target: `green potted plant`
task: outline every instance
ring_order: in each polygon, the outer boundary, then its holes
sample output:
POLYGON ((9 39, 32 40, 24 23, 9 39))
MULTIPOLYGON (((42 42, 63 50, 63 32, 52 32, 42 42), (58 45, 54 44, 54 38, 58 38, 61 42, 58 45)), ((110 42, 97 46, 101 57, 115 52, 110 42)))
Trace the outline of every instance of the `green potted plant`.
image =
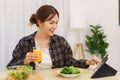
POLYGON ((106 36, 101 26, 99 25, 97 25, 93 26, 95 25, 90 25, 90 30, 92 33, 92 35, 86 35, 86 39, 85 43, 88 49, 86 50, 92 55, 96 54, 94 55, 99 56, 100 56, 101 59, 103 59, 107 52, 106 50, 109 44, 106 39, 106 36))

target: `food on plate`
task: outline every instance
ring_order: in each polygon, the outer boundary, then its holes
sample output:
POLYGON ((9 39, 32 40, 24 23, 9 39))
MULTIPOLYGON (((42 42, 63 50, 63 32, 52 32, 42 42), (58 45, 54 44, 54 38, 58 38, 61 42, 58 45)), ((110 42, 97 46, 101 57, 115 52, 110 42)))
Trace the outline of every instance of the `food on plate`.
POLYGON ((60 73, 65 74, 79 74, 80 72, 80 70, 79 69, 74 67, 75 66, 70 66, 68 67, 66 66, 62 69, 61 69, 60 73))

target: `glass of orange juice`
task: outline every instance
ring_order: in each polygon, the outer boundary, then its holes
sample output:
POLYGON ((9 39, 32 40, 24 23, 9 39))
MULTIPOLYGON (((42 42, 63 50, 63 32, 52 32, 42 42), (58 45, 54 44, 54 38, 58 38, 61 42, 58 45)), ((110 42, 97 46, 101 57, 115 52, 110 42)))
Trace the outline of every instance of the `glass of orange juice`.
POLYGON ((33 53, 38 55, 38 59, 34 61, 37 62, 41 62, 42 60, 42 50, 36 49, 35 50, 34 48, 33 53))

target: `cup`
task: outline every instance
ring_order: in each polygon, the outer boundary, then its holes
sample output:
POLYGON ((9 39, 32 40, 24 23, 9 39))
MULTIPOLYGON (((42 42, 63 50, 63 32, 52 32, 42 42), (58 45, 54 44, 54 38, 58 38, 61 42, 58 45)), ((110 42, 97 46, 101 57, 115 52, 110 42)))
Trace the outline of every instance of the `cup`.
POLYGON ((34 48, 33 53, 38 55, 38 59, 33 62, 41 62, 42 60, 42 50, 36 49, 35 50, 34 48))

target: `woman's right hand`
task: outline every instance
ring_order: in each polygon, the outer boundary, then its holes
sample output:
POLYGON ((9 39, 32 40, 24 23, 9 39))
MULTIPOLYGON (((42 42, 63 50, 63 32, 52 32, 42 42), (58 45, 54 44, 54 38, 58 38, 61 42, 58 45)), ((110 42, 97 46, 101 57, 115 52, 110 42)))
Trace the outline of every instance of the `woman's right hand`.
POLYGON ((101 63, 101 59, 95 56, 93 57, 92 58, 92 59, 86 61, 86 65, 92 65, 96 64, 101 63))
POLYGON ((38 55, 31 52, 28 52, 26 55, 26 56, 24 60, 24 64, 30 64, 28 63, 33 62, 38 59, 38 55))

